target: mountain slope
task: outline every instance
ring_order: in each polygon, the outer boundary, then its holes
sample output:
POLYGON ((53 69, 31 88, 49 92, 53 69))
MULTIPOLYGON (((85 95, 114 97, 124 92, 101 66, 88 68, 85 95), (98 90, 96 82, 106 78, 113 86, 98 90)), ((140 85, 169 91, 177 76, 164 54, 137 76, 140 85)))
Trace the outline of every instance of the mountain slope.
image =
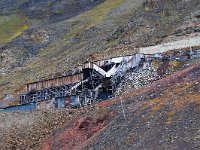
POLYGON ((54 149, 70 149, 74 150, 81 149, 129 149, 133 150, 142 149, 191 149, 198 150, 200 145, 199 133, 200 105, 200 83, 200 64, 189 63, 191 64, 180 71, 160 80, 155 82, 149 86, 130 91, 130 92, 95 105, 89 106, 76 110, 55 110, 26 112, 4 113, 0 114, 0 120, 2 123, 0 127, 1 134, 0 149, 41 149, 45 150, 54 149), (11 126, 13 123, 15 126, 11 126))
MULTIPOLYGON (((179 40, 185 41, 200 36, 200 0, 58 0, 0 0, 0 101, 6 105, 18 104, 19 95, 24 89, 25 83, 63 75, 64 72, 89 59, 95 60, 143 52, 152 54, 156 51, 166 51, 164 42, 177 41, 169 44, 178 46, 179 40), (149 47, 145 46, 158 45, 159 49, 149 47)), ((174 60, 166 61, 155 61, 151 62, 159 69, 155 72, 141 68, 142 75, 132 70, 125 75, 119 87, 119 93, 107 100, 77 109, 34 110, 30 112, 0 112, 0 149, 36 149, 40 150, 61 149, 67 150, 88 149, 108 149, 112 150, 119 149, 135 150, 142 149, 162 149, 173 150, 192 149, 196 150, 200 149, 200 58, 196 58, 182 62, 174 60)), ((184 56, 177 57, 181 52, 173 51, 165 55, 177 58, 184 56)))
MULTIPOLYGON (((16 84, 24 84, 24 80, 26 82, 34 81, 38 78, 51 75, 56 73, 65 71, 69 66, 88 55, 84 50, 80 48, 88 44, 90 38, 92 41, 97 32, 101 35, 106 33, 103 29, 99 29, 94 27, 103 21, 106 16, 105 15, 113 9, 121 5, 122 0, 118 0, 114 2, 110 0, 108 0, 103 3, 97 7, 88 12, 71 19, 62 21, 48 25, 42 25, 44 24, 38 26, 38 22, 33 22, 33 27, 24 32, 23 35, 15 39, 1 48, 1 78, 1 82, 2 84, 9 80, 12 84, 8 85, 10 90, 12 86, 16 86, 16 84), (88 32, 92 37, 87 37, 87 41, 79 42, 79 38, 74 36, 88 32), (10 71, 10 76, 5 75, 10 71), (80 44, 76 46, 75 42, 80 44), (26 74, 23 73, 26 72, 26 74)), ((97 38, 93 40, 97 41, 101 39, 97 38)), ((85 40, 84 35, 80 35, 84 38, 85 40)), ((111 19, 108 21, 112 21, 111 19)), ((91 44, 87 45, 90 46, 91 44)))
MULTIPOLYGON (((7 39, 1 47, 0 81, 1 89, 1 98, 5 97, 5 94, 12 93, 17 94, 25 83, 51 77, 57 74, 65 71, 77 64, 86 60, 90 54, 96 59, 100 59, 106 56, 111 57, 117 55, 136 53, 136 47, 152 45, 160 43, 164 40, 172 40, 179 35, 187 37, 186 33, 190 33, 194 36, 199 35, 199 19, 197 16, 200 5, 198 0, 182 1, 183 0, 171 1, 156 0, 154 1, 129 0, 101 1, 83 2, 83 6, 88 5, 82 12, 82 4, 79 11, 74 15, 81 14, 71 18, 66 16, 67 10, 58 12, 61 17, 54 17, 57 12, 45 11, 44 13, 42 8, 49 4, 47 1, 40 1, 39 5, 36 1, 21 1, 17 7, 17 15, 26 16, 26 22, 21 24, 20 34, 13 33, 12 35, 18 35, 7 39), (33 13, 34 8, 40 12, 41 16, 47 16, 42 19, 33 13), (86 12, 82 13, 93 6, 97 6, 86 12), (11 82, 8 84, 4 83, 11 82)), ((1 9, 4 10, 2 15, 8 15, 8 12, 15 13, 16 8, 8 3, 5 3, 1 9)), ((50 8, 54 8, 58 11, 62 4, 65 6, 65 1, 58 4, 52 1, 50 8)), ((72 8, 72 17, 75 10, 76 12, 76 7, 72 8)))

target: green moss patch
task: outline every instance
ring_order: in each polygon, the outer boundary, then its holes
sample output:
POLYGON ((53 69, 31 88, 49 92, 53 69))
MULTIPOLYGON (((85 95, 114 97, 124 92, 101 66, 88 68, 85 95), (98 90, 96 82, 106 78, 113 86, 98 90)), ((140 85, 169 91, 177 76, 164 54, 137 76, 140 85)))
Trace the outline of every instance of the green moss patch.
POLYGON ((28 25, 26 23, 26 19, 22 17, 15 15, 11 15, 13 16, 0 16, 0 45, 2 45, 9 42, 13 39, 19 36, 23 33, 24 30, 28 29, 28 25))

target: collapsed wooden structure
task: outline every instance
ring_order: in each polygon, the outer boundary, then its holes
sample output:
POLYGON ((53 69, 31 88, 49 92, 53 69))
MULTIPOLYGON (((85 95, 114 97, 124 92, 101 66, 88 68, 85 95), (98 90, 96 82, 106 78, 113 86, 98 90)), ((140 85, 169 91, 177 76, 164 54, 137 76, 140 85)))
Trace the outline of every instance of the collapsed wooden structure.
POLYGON ((119 84, 127 71, 133 69, 132 71, 139 69, 151 69, 151 62, 156 59, 165 60, 167 59, 170 60, 187 61, 188 59, 192 59, 200 57, 200 47, 196 47, 192 48, 190 47, 185 49, 175 50, 170 52, 151 54, 139 54, 128 56, 118 57, 104 60, 94 61, 95 62, 90 61, 86 62, 70 71, 65 73, 63 76, 46 80, 26 84, 26 91, 20 95, 20 105, 12 106, 4 108, 0 108, 0 112, 13 111, 19 110, 22 111, 37 109, 61 108, 72 107, 79 107, 103 100, 113 96, 117 89, 119 84))
POLYGON ((80 107, 86 105, 106 99, 112 96, 112 95, 116 90, 118 85, 126 72, 131 69, 139 67, 142 67, 147 70, 150 66, 152 59, 186 59, 186 60, 194 57, 199 56, 200 50, 194 50, 196 51, 189 50, 185 51, 177 51, 177 54, 170 55, 166 54, 139 54, 128 56, 118 57, 104 60, 94 61, 88 61, 68 72, 67 72, 65 76, 55 78, 36 82, 30 83, 26 85, 26 92, 20 95, 20 104, 23 105, 33 103, 36 109, 49 108, 80 107))
POLYGON ((139 54, 136 55, 120 57, 97 61, 93 62, 89 61, 75 68, 69 72, 66 76, 30 83, 26 85, 26 92, 20 95, 20 104, 36 103, 36 108, 40 109, 43 108, 50 108, 57 107, 55 108, 68 107, 79 107, 83 105, 87 105, 107 98, 112 95, 121 79, 121 78, 126 71, 131 68, 137 67, 144 56, 145 55, 139 54))

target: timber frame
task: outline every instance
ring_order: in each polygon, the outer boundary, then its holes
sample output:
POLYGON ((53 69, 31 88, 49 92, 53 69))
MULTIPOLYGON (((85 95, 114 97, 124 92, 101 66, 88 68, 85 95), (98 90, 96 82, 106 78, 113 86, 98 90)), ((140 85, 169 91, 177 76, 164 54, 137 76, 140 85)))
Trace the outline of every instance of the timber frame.
POLYGON ((131 69, 134 69, 142 65, 148 68, 148 63, 154 59, 172 59, 176 60, 177 58, 186 59, 194 58, 200 56, 200 50, 192 51, 191 49, 186 51, 179 51, 180 56, 177 55, 177 57, 166 54, 139 54, 127 56, 113 58, 104 60, 94 61, 88 61, 68 72, 64 76, 36 82, 26 84, 26 91, 20 95, 20 104, 24 105, 25 104, 35 103, 38 108, 41 108, 40 103, 45 102, 49 102, 49 107, 52 108, 79 107, 97 102, 111 97, 116 90, 121 80, 124 76, 127 71, 131 69))
POLYGON ((37 103, 50 100, 57 106, 60 100, 67 101, 63 99, 70 99, 70 103, 69 101, 67 105, 66 102, 61 103, 65 106, 62 107, 74 107, 78 106, 87 105, 101 100, 106 99, 112 95, 125 72, 129 69, 136 66, 141 60, 144 55, 140 54, 138 55, 126 56, 97 61, 95 62, 88 61, 68 72, 66 76, 64 76, 47 80, 40 81, 26 84, 26 91, 20 95, 20 104, 37 103))

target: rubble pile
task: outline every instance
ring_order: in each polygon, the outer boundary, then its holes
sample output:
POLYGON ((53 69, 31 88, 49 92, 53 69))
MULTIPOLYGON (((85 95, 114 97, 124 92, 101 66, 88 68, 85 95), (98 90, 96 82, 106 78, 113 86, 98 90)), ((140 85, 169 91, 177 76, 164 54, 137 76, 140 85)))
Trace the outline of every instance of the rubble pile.
POLYGON ((133 89, 137 89, 149 84, 156 80, 157 80, 161 77, 157 74, 157 70, 155 69, 141 69, 131 72, 127 73, 122 81, 119 85, 116 91, 115 96, 120 95, 125 92, 128 92, 133 89))
POLYGON ((183 67, 186 66, 186 60, 175 60, 171 59, 167 60, 162 59, 164 60, 154 60, 146 61, 140 64, 137 68, 130 70, 127 72, 125 74, 118 86, 115 93, 114 92, 114 96, 117 96, 127 92, 130 92, 131 90, 140 88, 144 86, 150 85, 153 82, 160 79, 165 77, 177 71, 183 67))

